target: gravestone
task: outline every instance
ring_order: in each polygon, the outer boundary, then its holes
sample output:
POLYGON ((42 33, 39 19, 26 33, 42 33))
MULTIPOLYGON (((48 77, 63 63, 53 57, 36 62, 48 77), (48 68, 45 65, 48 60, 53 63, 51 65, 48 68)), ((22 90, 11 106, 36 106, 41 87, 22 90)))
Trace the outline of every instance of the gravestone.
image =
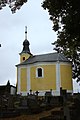
POLYGON ((31 111, 31 113, 37 113, 41 112, 40 105, 39 105, 35 95, 29 95, 27 98, 27 104, 29 108, 31 111))

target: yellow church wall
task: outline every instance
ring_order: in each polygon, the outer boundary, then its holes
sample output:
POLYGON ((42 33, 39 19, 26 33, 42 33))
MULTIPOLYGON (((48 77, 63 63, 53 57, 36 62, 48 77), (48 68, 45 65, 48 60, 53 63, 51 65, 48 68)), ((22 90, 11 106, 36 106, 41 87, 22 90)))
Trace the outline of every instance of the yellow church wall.
POLYGON ((31 67, 31 72, 30 70, 31 74, 31 88, 33 91, 42 90, 50 90, 51 89, 56 90, 56 65, 39 65, 41 66, 37 66, 31 67), (43 68, 43 77, 40 78, 36 77, 36 69, 38 68, 43 68))
POLYGON ((27 69, 25 68, 21 68, 20 75, 20 81, 21 87, 20 85, 21 91, 27 91, 27 76, 26 72, 27 74, 27 69))
POLYGON ((31 55, 29 54, 24 53, 20 55, 20 62, 21 62, 25 61, 23 59, 24 56, 25 58, 25 60, 29 58, 31 55))
POLYGON ((61 85, 62 89, 72 90, 72 70, 71 65, 60 65, 60 71, 61 81, 61 85))

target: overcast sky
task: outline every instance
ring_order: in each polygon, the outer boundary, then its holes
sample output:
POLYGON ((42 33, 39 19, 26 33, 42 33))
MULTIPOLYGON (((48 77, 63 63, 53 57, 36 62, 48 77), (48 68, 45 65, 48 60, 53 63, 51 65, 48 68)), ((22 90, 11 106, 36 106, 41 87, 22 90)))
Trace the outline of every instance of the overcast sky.
POLYGON ((30 0, 22 6, 20 10, 19 10, 14 14, 12 14, 9 7, 8 6, 3 8, 0 12, 0 42, 2 46, 0 49, 0 84, 6 84, 6 83, 9 79, 12 85, 16 84, 16 69, 15 65, 19 63, 19 54, 22 50, 23 46, 22 45, 25 38, 25 26, 27 26, 27 33, 28 39, 30 43, 30 48, 31 52, 33 55, 37 54, 41 54, 49 52, 53 52, 53 47, 51 44, 52 42, 56 40, 56 34, 52 29, 52 23, 49 19, 49 17, 48 12, 44 10, 41 6, 41 4, 43 0, 37 0, 34 4, 34 0, 30 0))
MULTIPOLYGON (((9 79, 11 81, 9 82, 13 85, 17 84, 16 83, 16 69, 15 65, 19 63, 20 62, 19 57, 19 53, 22 51, 23 45, 22 45, 25 38, 25 26, 27 26, 27 33, 28 39, 30 43, 30 50, 33 55, 38 54, 48 53, 53 52, 53 46, 50 44, 55 41, 57 37, 55 32, 52 29, 52 23, 49 19, 49 17, 48 12, 44 10, 41 6, 41 4, 43 0, 36 0, 36 2, 33 1, 35 0, 28 0, 28 2, 23 5, 20 10, 17 10, 15 14, 12 14, 10 9, 8 6, 3 8, 0 12, 0 41, 1 45, 0 52, 0 85, 5 84, 6 84, 9 79)), ((79 90, 75 87, 75 88, 77 91, 79 90)))

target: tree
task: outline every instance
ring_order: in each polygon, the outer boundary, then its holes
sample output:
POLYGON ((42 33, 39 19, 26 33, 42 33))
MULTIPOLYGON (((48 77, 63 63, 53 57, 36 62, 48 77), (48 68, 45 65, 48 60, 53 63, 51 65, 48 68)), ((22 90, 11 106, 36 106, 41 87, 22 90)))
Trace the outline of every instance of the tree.
POLYGON ((54 49, 58 52, 61 52, 65 54, 68 59, 72 62, 72 66, 73 78, 76 79, 77 77, 77 81, 80 81, 80 0, 75 0, 77 1, 73 0, 44 0, 42 4, 42 6, 45 10, 47 9, 49 13, 50 17, 50 19, 53 23, 53 29, 57 34, 57 40, 52 44, 56 46, 55 47, 54 49))
POLYGON ((1 11, 3 7, 4 7, 8 4, 11 9, 12 13, 15 13, 17 9, 20 9, 23 4, 27 2, 27 0, 0 0, 0 9, 1 11))

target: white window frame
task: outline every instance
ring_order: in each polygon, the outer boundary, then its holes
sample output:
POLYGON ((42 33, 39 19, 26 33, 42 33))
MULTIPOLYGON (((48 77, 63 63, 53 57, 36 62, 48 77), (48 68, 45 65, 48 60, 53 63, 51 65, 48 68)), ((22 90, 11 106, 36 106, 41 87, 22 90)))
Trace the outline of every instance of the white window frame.
POLYGON ((41 67, 37 67, 36 70, 36 77, 39 78, 43 78, 44 76, 44 69, 41 67), (38 69, 41 69, 42 71, 42 76, 39 77, 38 74, 38 69))

